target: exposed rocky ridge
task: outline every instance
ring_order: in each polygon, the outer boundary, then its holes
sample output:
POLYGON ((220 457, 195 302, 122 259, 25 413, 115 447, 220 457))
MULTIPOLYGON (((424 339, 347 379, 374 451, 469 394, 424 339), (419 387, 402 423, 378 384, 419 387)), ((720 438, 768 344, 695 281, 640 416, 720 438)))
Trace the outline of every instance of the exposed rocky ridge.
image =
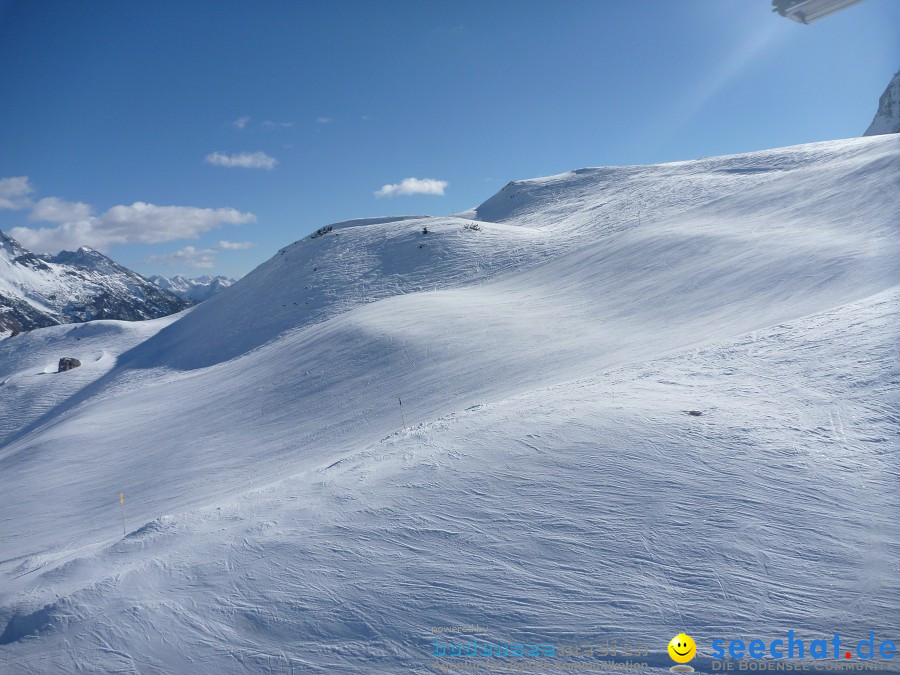
POLYGON ((867 136, 880 135, 900 132, 900 71, 899 69, 880 97, 878 109, 872 122, 869 126, 864 135, 867 136))

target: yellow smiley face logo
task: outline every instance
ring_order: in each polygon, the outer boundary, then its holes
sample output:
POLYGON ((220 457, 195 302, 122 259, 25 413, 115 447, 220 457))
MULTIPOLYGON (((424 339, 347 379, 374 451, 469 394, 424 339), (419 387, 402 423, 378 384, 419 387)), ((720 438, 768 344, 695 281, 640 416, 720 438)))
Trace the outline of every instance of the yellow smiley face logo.
POLYGON ((673 660, 678 663, 686 663, 692 659, 696 653, 696 645, 693 639, 684 633, 680 633, 672 638, 668 645, 668 653, 673 660))

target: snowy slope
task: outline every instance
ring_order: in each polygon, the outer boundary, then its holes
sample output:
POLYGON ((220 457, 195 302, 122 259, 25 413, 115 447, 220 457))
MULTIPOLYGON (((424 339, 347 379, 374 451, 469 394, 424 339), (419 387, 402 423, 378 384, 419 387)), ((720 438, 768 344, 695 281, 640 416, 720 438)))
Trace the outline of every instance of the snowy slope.
POLYGON ((900 71, 898 71, 886 88, 879 100, 879 106, 872 122, 865 132, 865 136, 879 135, 900 132, 900 71))
POLYGON ((165 290, 183 299, 196 303, 202 302, 219 293, 229 286, 233 284, 235 280, 222 276, 213 276, 205 275, 193 278, 188 278, 181 275, 170 277, 155 275, 148 279, 165 290))
POLYGON ((115 366, 118 354, 142 342, 166 325, 177 319, 177 314, 158 319, 145 321, 94 321, 76 325, 66 324, 45 328, 3 343, 0 360, 0 408, 4 413, 0 418, 0 448, 9 441, 12 434, 21 432, 44 415, 108 372, 115 366), (73 357, 81 362, 82 366, 64 373, 57 373, 59 360, 63 357, 73 357))
POLYGON ((15 420, 0 454, 5 499, 0 504, 0 670, 49 672, 81 666, 126 672, 425 672, 431 670, 431 626, 481 624, 492 641, 596 642, 617 638, 650 645, 654 666, 668 669, 665 642, 687 628, 707 660, 713 637, 807 635, 898 636, 897 386, 900 139, 889 135, 657 166, 592 169, 511 184, 479 207, 458 217, 352 222, 289 246, 231 287, 167 325, 148 326, 146 340, 122 335, 115 366, 96 373, 36 419, 17 405, 40 380, 26 377, 51 354, 76 347, 67 334, 32 332, 35 356, 0 345, 0 360, 17 385, 0 404, 15 420), (125 490, 128 536, 122 537, 116 496, 125 490), (409 430, 400 430, 399 394, 409 430))
POLYGON ((139 320, 169 315, 185 308, 188 304, 102 254, 87 247, 74 251, 63 251, 56 255, 37 255, 25 249, 12 238, 0 231, 0 334, 59 324, 102 319, 139 320))
MULTIPOLYGON (((879 240, 893 234, 893 193, 900 183, 897 173, 897 140, 858 139, 736 156, 651 166, 585 169, 553 177, 513 182, 472 212, 455 217, 349 221, 322 237, 306 238, 286 247, 223 294, 208 301, 146 345, 150 358, 180 368, 207 366, 237 356, 287 333, 367 303, 408 293, 474 285, 554 260, 555 269, 542 273, 541 284, 556 285, 558 275, 570 275, 573 263, 601 266, 576 272, 589 277, 569 280, 576 291, 582 283, 634 283, 608 300, 591 291, 592 303, 627 303, 646 296, 648 282, 670 277, 666 282, 680 284, 708 257, 710 265, 730 267, 732 259, 749 258, 742 268, 753 284, 772 281, 775 266, 784 266, 776 280, 785 287, 766 311, 782 316, 797 316, 798 306, 778 314, 782 302, 791 304, 789 288, 813 288, 832 275, 846 275, 834 285, 821 286, 822 302, 801 298, 806 314, 841 301, 832 295, 840 287, 843 299, 863 297, 871 274, 879 291, 884 266, 894 266, 879 240), (809 270, 808 257, 821 255, 827 266, 809 270), (775 234, 784 246, 766 247, 765 240, 775 234), (794 270, 814 277, 795 278, 794 270), (464 228, 479 223, 479 232, 464 228)), ((718 295, 719 285, 708 285, 690 293, 718 295)), ((709 277, 736 271, 710 269, 709 277)))

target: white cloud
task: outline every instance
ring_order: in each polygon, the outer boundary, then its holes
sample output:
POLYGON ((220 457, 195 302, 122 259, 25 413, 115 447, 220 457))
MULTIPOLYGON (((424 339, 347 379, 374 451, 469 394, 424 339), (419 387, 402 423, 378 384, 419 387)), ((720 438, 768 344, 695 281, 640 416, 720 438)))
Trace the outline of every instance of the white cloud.
POLYGON ((161 264, 166 265, 181 264, 197 269, 208 269, 213 267, 215 263, 215 255, 223 250, 243 250, 251 248, 255 245, 250 242, 232 242, 220 239, 216 246, 209 248, 198 248, 191 246, 187 246, 172 253, 149 256, 140 263, 145 264, 161 264))
POLYGON ((231 123, 235 128, 240 129, 244 129, 250 121, 252 119, 248 116, 241 116, 234 120, 231 123))
POLYGON ((332 122, 333 122, 333 118, 325 116, 321 116, 316 119, 316 123, 323 124, 328 124, 332 122))
POLYGON ((208 269, 213 267, 215 262, 214 256, 217 250, 212 248, 198 249, 192 246, 187 246, 172 253, 159 255, 153 255, 141 261, 142 264, 159 264, 168 265, 179 264, 186 265, 195 269, 208 269))
POLYGON ((270 120, 266 120, 262 123, 264 127, 273 128, 288 128, 294 126, 293 122, 277 122, 270 120))
POLYGON ((62 250, 74 250, 81 246, 86 245, 101 251, 106 251, 109 247, 99 243, 93 232, 90 221, 78 221, 51 228, 39 228, 15 227, 10 230, 10 234, 26 248, 39 253, 56 253, 62 250))
POLYGON ((39 252, 56 252, 62 249, 73 249, 85 244, 104 252, 116 244, 157 243, 196 238, 205 232, 224 224, 238 224, 255 222, 256 218, 252 213, 242 212, 232 208, 204 208, 181 206, 162 206, 141 202, 136 202, 129 206, 121 205, 112 207, 103 214, 63 223, 56 227, 35 229, 23 227, 12 228, 10 234, 27 248, 39 252))
POLYGON ((219 240, 218 245, 219 249, 226 250, 245 250, 254 247, 254 244, 251 242, 232 242, 224 240, 219 240))
POLYGON ((252 213, 243 213, 231 208, 205 208, 174 206, 161 206, 140 202, 136 202, 130 206, 114 206, 99 218, 103 231, 116 238, 115 243, 156 243, 195 237, 222 224, 239 224, 256 221, 252 213))
POLYGON ((33 207, 28 219, 32 221, 63 223, 79 221, 89 218, 92 214, 93 210, 90 205, 80 202, 70 202, 54 197, 48 197, 40 200, 33 207))
POLYGON ((412 195, 416 194, 437 195, 443 195, 448 183, 447 181, 432 179, 407 178, 399 183, 393 184, 386 184, 373 193, 378 197, 387 197, 399 195, 412 195))
POLYGON ((207 155, 204 161, 208 164, 230 168, 238 167, 241 168, 258 168, 270 170, 274 168, 278 163, 276 159, 261 151, 251 153, 247 152, 243 152, 230 155, 220 152, 214 152, 207 155))
POLYGON ((31 204, 29 196, 35 191, 27 176, 20 176, 0 179, 0 209, 9 209, 16 210, 25 208, 31 204))

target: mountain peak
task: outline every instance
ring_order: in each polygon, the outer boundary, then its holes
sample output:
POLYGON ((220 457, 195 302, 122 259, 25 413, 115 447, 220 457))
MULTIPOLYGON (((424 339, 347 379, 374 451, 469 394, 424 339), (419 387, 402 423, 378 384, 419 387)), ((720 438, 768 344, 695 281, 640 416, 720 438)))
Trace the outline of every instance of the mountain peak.
POLYGON ((70 265, 76 267, 94 269, 101 269, 105 272, 115 273, 122 271, 133 273, 103 254, 86 246, 82 246, 74 251, 64 250, 55 255, 47 256, 43 257, 46 261, 61 264, 70 265))
POLYGON ((879 106, 874 118, 864 135, 869 136, 896 133, 900 133, 900 70, 898 70, 879 99, 879 106))
POLYGON ((134 272, 87 246, 80 247, 75 251, 62 251, 55 255, 31 253, 7 234, 0 232, 0 256, 6 263, 0 269, 0 333, 20 331, 62 323, 69 323, 100 319, 140 320, 168 315, 184 309, 189 303, 158 287, 134 272))
POLYGON ((4 250, 14 258, 28 252, 18 243, 18 241, 0 230, 0 250, 4 250))

